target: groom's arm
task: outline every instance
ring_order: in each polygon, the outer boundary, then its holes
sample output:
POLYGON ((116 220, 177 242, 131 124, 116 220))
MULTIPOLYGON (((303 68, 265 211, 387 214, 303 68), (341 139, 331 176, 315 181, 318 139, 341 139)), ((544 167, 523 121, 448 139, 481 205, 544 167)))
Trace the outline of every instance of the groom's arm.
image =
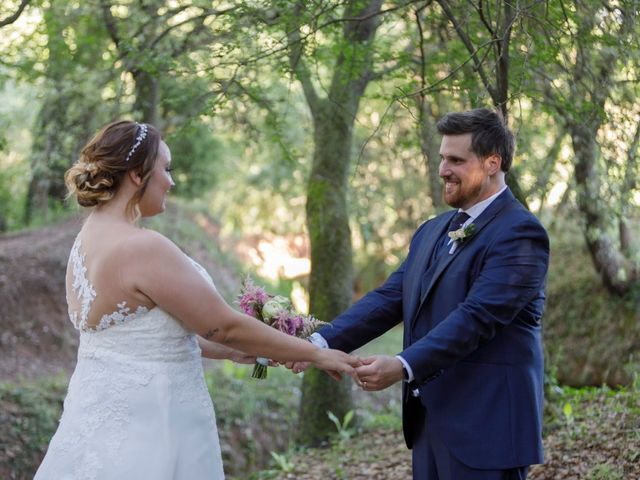
POLYGON ((408 256, 396 271, 391 274, 382 286, 370 292, 339 316, 328 326, 321 329, 318 333, 322 340, 316 344, 320 346, 329 346, 349 353, 381 335, 402 321, 403 317, 403 287, 406 268, 413 258, 412 254, 420 248, 424 236, 428 230, 431 220, 423 223, 415 232, 410 243, 408 256), (325 340, 328 345, 321 345, 325 340))
POLYGON ((498 330, 511 323, 524 308, 537 307, 533 304, 543 291, 549 260, 549 241, 545 230, 538 222, 529 220, 512 226, 508 236, 501 236, 492 246, 478 277, 474 282, 464 301, 424 337, 399 354, 411 365, 417 383, 421 384, 470 354, 482 344, 493 338, 498 330))
POLYGON ((325 340, 330 348, 338 349, 346 352, 350 352, 378 337, 402 321, 402 286, 406 263, 406 259, 399 268, 391 274, 382 286, 368 293, 328 325, 323 328, 316 333, 325 340))
MULTIPOLYGON (((407 260, 392 274, 382 286, 368 293, 343 313, 334 319, 331 323, 309 337, 310 341, 320 348, 333 348, 349 353, 381 335, 399 323, 402 318, 402 280, 407 260)), ((295 373, 299 373, 307 369, 310 364, 303 362, 289 362, 284 364, 295 373)))
MULTIPOLYGON (((310 340, 318 346, 324 348, 333 348, 350 352, 378 337, 399 323, 403 317, 403 284, 406 267, 412 257, 411 253, 421 241, 421 235, 430 221, 422 224, 413 235, 407 258, 395 272, 391 274, 382 286, 370 292, 353 305, 330 324, 311 336, 310 340)), ((304 370, 309 366, 300 362, 296 363, 287 364, 296 374, 304 370)))

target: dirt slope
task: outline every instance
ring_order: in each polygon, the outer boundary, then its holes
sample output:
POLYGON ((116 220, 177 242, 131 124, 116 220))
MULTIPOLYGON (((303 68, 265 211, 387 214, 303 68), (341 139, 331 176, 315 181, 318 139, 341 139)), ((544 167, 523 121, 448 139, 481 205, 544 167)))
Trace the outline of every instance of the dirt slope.
POLYGON ((68 255, 75 237, 81 226, 81 217, 75 217, 52 226, 35 230, 0 236, 0 380, 12 379, 19 376, 32 377, 69 368, 74 362, 77 343, 77 336, 67 317, 64 287, 64 277, 68 255))

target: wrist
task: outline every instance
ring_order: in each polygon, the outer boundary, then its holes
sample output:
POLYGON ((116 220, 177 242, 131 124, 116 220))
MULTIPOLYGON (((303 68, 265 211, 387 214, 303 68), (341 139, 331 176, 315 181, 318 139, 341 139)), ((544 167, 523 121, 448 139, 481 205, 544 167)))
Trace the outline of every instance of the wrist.
POLYGON ((316 364, 321 361, 322 356, 323 354, 323 350, 322 348, 315 345, 313 345, 313 349, 311 357, 310 362, 316 364))
POLYGON ((414 379, 413 372, 410 365, 408 363, 401 355, 396 355, 395 358, 399 361, 400 361, 402 365, 402 369, 403 381, 407 382, 408 383, 412 382, 414 379))
POLYGON ((395 376, 397 381, 401 381, 409 379, 408 378, 408 374, 403 363, 396 357, 394 357, 396 367, 395 370, 395 376))

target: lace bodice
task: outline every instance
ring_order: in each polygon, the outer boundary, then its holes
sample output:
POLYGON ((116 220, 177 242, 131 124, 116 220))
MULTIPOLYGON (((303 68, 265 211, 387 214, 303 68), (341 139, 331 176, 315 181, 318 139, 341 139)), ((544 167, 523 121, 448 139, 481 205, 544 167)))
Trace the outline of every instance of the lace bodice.
MULTIPOLYGON (((97 295, 95 290, 87 278, 87 269, 85 263, 86 254, 82 252, 82 243, 78 235, 70 253, 70 264, 72 271, 72 289, 80 301, 80 316, 77 311, 69 310, 69 318, 77 330, 88 332, 94 332, 103 330, 112 326, 119 325, 139 317, 149 312, 148 308, 144 306, 138 306, 136 310, 132 312, 126 301, 118 302, 117 309, 113 312, 102 316, 97 325, 89 325, 88 320, 91 305, 97 295)), ((188 260, 194 265, 203 277, 213 284, 213 280, 205 269, 187 255, 188 260)))
POLYGON ((110 314, 106 314, 101 317, 97 325, 89 325, 88 320, 91 305, 96 297, 96 291, 90 283, 86 276, 87 270, 85 263, 85 259, 86 255, 81 251, 82 245, 79 235, 75 241, 70 254, 70 262, 73 280, 72 285, 73 292, 77 295, 81 305, 80 314, 78 319, 78 312, 69 310, 69 316, 71 321, 78 330, 83 331, 98 331, 103 330, 111 326, 121 324, 125 322, 148 312, 150 310, 144 306, 140 306, 132 313, 126 301, 117 304, 117 310, 110 314))

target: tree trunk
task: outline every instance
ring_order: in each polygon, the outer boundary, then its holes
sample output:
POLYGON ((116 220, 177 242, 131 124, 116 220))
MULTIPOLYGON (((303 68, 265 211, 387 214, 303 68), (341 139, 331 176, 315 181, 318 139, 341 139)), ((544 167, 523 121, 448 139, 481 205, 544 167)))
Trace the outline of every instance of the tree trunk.
MULTIPOLYGON (((351 152, 353 121, 336 123, 335 113, 336 107, 325 101, 319 114, 315 135, 315 153, 308 185, 307 202, 307 225, 311 244, 310 311, 320 319, 332 319, 348 308, 352 300, 353 280, 352 250, 347 201, 348 178, 351 152)), ((302 444, 316 446, 327 438, 333 427, 327 415, 328 410, 341 419, 352 407, 350 378, 337 383, 320 370, 312 369, 304 377, 299 427, 299 440, 302 444)))
POLYGON ((436 212, 442 212, 448 208, 443 199, 442 190, 442 181, 439 176, 439 170, 440 156, 439 152, 440 144, 440 136, 437 131, 433 116, 425 100, 418 106, 420 114, 420 137, 421 149, 427 170, 429 189, 433 207, 436 212))
POLYGON ((141 70, 137 70, 132 73, 135 83, 135 89, 136 97, 134 107, 134 111, 141 115, 140 121, 158 126, 159 83, 157 78, 147 72, 141 70))
POLYGON ((608 221, 609 215, 600 197, 600 178, 596 168, 597 150, 596 136, 597 127, 589 128, 587 119, 583 117, 581 123, 572 123, 569 128, 571 134, 575 159, 575 177, 577 188, 577 201, 578 207, 583 216, 585 224, 585 239, 595 266, 608 290, 614 294, 621 295, 627 292, 632 282, 636 280, 638 273, 634 264, 624 257, 614 243, 608 231, 608 221))
POLYGON ((619 219, 619 236, 621 253, 626 257, 632 254, 631 248, 632 238, 631 230, 629 226, 627 218, 622 215, 619 219))
MULTIPOLYGON (((299 34, 290 34, 290 64, 302 86, 313 117, 314 133, 314 157, 308 185, 306 210, 311 249, 310 298, 310 311, 320 319, 330 321, 350 306, 353 290, 352 246, 347 204, 348 182, 351 161, 353 129, 361 98, 371 77, 373 43, 379 20, 377 15, 383 0, 362 1, 354 0, 346 4, 344 18, 364 18, 345 22, 330 86, 327 98, 322 99, 317 96, 303 58, 299 34)), ((299 440, 303 445, 320 445, 335 428, 327 415, 328 410, 342 420, 347 412, 352 409, 351 382, 348 378, 337 384, 324 373, 311 368, 304 376, 300 413, 299 440)))
MULTIPOLYGON (((570 135, 575 156, 574 163, 577 205, 583 219, 585 240, 596 269, 600 274, 604 285, 611 293, 623 296, 638 279, 638 266, 631 258, 627 258, 614 240, 612 233, 615 215, 608 206, 601 192, 601 176, 597 162, 599 155, 597 134, 605 117, 605 106, 612 93, 617 63, 621 58, 621 50, 603 47, 588 51, 581 39, 585 35, 589 35, 594 27, 595 18, 592 11, 581 12, 583 21, 579 25, 575 44, 577 49, 569 86, 571 108, 565 108, 564 99, 555 97, 552 89, 548 89, 547 95, 555 102, 554 106, 562 117, 570 135)), ((632 8, 623 12, 620 31, 616 36, 622 42, 633 35, 636 13, 632 8)))

